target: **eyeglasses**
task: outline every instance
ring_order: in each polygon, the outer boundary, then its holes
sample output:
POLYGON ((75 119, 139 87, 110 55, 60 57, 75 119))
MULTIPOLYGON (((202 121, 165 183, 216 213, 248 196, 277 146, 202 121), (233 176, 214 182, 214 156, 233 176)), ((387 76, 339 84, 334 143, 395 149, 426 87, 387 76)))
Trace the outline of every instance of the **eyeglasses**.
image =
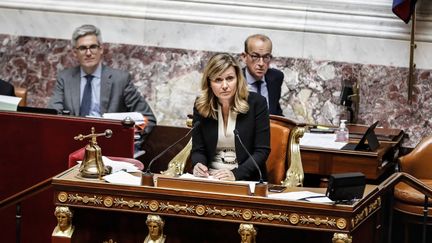
POLYGON ((96 44, 92 44, 94 45, 86 46, 80 46, 76 48, 75 49, 79 51, 81 54, 85 54, 87 51, 88 49, 93 55, 100 47, 100 46, 96 44))
POLYGON ((269 63, 273 57, 271 54, 266 54, 261 56, 261 55, 254 53, 253 54, 247 53, 251 58, 253 62, 258 62, 262 57, 262 59, 264 63, 269 63))

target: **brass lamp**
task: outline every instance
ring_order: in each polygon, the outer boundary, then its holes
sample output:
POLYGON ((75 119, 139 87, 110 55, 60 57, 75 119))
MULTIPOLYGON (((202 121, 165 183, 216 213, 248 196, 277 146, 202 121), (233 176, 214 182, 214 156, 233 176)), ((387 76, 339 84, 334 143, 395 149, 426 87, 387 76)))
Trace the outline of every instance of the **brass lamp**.
POLYGON ((96 138, 100 136, 104 136, 109 139, 112 135, 112 130, 106 129, 104 133, 95 134, 95 127, 91 127, 91 134, 85 135, 80 134, 74 137, 75 140, 79 140, 81 141, 87 138, 90 138, 89 143, 90 144, 86 144, 84 157, 79 169, 80 176, 84 178, 97 178, 101 179, 105 175, 109 174, 111 171, 111 167, 106 167, 102 161, 102 157, 101 148, 97 144, 96 138))

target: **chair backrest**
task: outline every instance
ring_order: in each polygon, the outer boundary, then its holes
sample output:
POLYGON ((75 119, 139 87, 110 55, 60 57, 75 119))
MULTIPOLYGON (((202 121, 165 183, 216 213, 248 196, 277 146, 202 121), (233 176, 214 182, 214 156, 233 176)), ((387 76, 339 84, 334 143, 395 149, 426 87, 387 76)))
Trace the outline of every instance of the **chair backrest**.
POLYGON ((27 90, 26 88, 18 87, 13 88, 15 89, 15 95, 16 97, 20 97, 21 99, 21 100, 18 105, 21 106, 26 106, 27 104, 27 90))
POLYGON ((432 179, 432 172, 431 174, 432 166, 432 161, 431 163, 432 155, 432 135, 422 139, 421 141, 410 153, 399 158, 400 166, 401 171, 408 173, 419 179, 432 179))
POLYGON ((304 128, 305 124, 296 122, 284 117, 274 115, 270 115, 270 133, 271 139, 270 141, 271 151, 267 160, 266 163, 268 182, 274 184, 283 184, 288 186, 292 186, 291 184, 297 185, 298 179, 303 180, 303 172, 301 162, 299 144, 299 138, 304 134, 298 131, 299 126, 304 128), (294 170, 292 173, 291 178, 287 175, 289 168, 294 170), (292 162, 296 165, 293 168, 292 162), (302 175, 298 175, 299 172, 302 175))
POLYGON ((281 184, 285 177, 288 166, 287 161, 288 139, 289 141, 290 128, 277 123, 270 121, 270 143, 271 151, 267 160, 266 163, 267 174, 268 182, 272 184, 281 184))

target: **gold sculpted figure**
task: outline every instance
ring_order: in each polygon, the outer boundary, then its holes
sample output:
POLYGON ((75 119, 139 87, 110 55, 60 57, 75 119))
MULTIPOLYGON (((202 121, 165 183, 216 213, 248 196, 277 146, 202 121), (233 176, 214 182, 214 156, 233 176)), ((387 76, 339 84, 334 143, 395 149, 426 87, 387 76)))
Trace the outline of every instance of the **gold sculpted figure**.
POLYGON ((52 234, 54 236, 59 236, 71 238, 72 235, 74 231, 74 227, 72 224, 72 219, 73 215, 69 208, 70 207, 62 206, 57 206, 55 210, 54 215, 56 216, 58 224, 57 225, 54 230, 52 234))
POLYGON ((240 233, 241 239, 241 243, 255 243, 256 241, 257 230, 258 229, 254 228, 253 224, 240 224, 240 226, 238 230, 239 235, 240 233))
POLYGON ((334 233, 332 240, 332 243, 352 243, 352 236, 348 236, 347 234, 343 233, 334 233))
POLYGON ((166 237, 163 233, 164 222, 162 218, 158 215, 153 215, 149 214, 147 217, 146 224, 148 228, 149 233, 148 234, 144 241, 144 243, 164 243, 166 238, 166 237))

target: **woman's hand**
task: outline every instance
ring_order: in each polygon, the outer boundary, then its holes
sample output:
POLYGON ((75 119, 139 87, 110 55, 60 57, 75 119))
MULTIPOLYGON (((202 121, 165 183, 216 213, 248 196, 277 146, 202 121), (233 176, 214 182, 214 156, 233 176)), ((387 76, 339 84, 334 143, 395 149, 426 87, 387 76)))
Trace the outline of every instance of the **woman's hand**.
POLYGON ((208 168, 204 165, 202 163, 198 163, 194 166, 193 171, 193 175, 199 177, 208 177, 209 175, 208 168))
POLYGON ((221 169, 219 170, 213 170, 211 171, 211 175, 215 178, 220 180, 235 181, 235 177, 232 171, 230 170, 225 169, 221 169))

